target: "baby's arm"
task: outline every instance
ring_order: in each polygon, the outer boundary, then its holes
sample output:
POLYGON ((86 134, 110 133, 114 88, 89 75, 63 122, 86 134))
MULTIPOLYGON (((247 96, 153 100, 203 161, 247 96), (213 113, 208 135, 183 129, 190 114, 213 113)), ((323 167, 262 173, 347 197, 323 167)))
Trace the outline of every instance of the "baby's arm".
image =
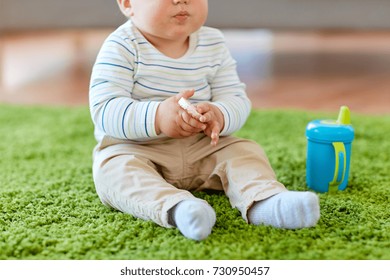
POLYGON ((251 103, 245 92, 245 85, 241 82, 236 69, 236 63, 229 51, 226 45, 220 45, 221 49, 218 49, 218 52, 221 56, 221 64, 215 76, 210 80, 211 96, 211 103, 218 108, 224 117, 223 129, 221 130, 220 135, 223 136, 230 135, 239 130, 243 126, 246 121, 251 109, 251 103))
POLYGON ((135 82, 133 78, 136 65, 135 60, 136 48, 125 39, 121 34, 112 34, 104 43, 98 55, 92 71, 89 95, 90 109, 92 119, 95 126, 95 134, 100 139, 105 135, 119 139, 127 139, 141 141, 154 138, 157 136, 155 132, 155 115, 160 102, 156 100, 141 100, 133 98, 132 90, 135 82))

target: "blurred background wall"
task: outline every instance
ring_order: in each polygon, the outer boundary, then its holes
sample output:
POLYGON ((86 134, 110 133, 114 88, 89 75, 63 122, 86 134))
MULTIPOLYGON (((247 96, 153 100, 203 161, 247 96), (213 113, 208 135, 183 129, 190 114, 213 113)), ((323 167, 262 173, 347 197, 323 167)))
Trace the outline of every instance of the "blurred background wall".
MULTIPOLYGON (((390 113, 390 16, 390 0, 209 0, 209 14, 207 25, 222 29, 233 56, 237 61, 237 68, 240 76, 247 86, 247 92, 255 108, 301 108, 313 110, 329 110, 338 111, 339 105, 346 104, 354 111, 374 113, 390 113)), ((0 102, 31 104, 87 104, 90 73, 100 46, 109 33, 126 20, 119 10, 115 0, 0 0, 0 102)))
MULTIPOLYGON (((277 28, 289 29, 293 28, 312 29, 332 29, 336 28, 349 29, 383 29, 390 28, 390 0, 244 0, 240 1, 234 0, 209 0, 210 12, 208 25, 223 28, 277 28)), ((119 12, 115 0, 70 0, 66 1, 54 0, 0 0, 0 29, 7 30, 54 28, 95 27, 107 27, 116 26, 125 20, 119 12)))

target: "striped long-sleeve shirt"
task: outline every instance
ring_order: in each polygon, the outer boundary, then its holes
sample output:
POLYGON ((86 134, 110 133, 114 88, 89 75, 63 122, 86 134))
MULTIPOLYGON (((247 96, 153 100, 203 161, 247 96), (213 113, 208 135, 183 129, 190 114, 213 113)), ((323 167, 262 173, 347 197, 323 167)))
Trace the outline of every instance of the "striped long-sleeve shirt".
POLYGON ((155 119, 158 106, 165 99, 175 95, 184 90, 195 89, 195 95, 190 99, 192 103, 211 102, 221 110, 224 116, 225 124, 221 136, 232 134, 243 126, 249 114, 251 104, 245 92, 245 86, 239 79, 236 69, 236 64, 225 44, 223 34, 215 28, 203 27, 190 36, 190 48, 183 57, 176 59, 165 56, 149 43, 129 20, 115 31, 105 40, 94 65, 91 78, 89 98, 91 115, 95 128, 95 136, 97 141, 101 141, 105 135, 119 139, 128 139, 138 141, 145 141, 164 136, 155 134, 155 119))

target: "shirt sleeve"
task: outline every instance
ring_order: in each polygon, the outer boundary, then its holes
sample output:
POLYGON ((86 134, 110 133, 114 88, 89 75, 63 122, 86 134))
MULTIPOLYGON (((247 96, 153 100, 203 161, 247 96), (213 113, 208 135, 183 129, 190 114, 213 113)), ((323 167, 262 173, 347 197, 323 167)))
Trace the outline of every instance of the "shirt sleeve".
POLYGON ((142 140, 157 137, 155 130, 155 116, 159 102, 155 101, 140 101, 132 98, 132 90, 134 86, 134 73, 136 65, 135 61, 136 53, 135 48, 126 40, 118 36, 110 35, 104 43, 98 55, 92 71, 89 94, 89 100, 91 116, 95 127, 95 134, 102 134, 121 139, 142 140))
POLYGON ((247 97, 245 84, 240 81, 236 68, 236 62, 232 57, 226 45, 223 45, 223 53, 221 65, 214 78, 211 82, 212 102, 220 109, 224 116, 224 127, 220 134, 222 136, 229 135, 239 130, 245 123, 251 110, 251 103, 248 97, 247 97))

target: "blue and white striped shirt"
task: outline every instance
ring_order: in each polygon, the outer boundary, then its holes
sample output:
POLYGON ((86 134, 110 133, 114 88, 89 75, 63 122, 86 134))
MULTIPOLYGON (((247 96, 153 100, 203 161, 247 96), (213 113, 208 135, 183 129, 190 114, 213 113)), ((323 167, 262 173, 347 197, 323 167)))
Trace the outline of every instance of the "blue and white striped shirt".
POLYGON ((95 128, 95 136, 97 141, 101 141, 105 135, 120 139, 128 139, 138 141, 145 141, 164 136, 155 134, 155 118, 158 105, 165 99, 175 95, 184 90, 195 89, 195 95, 190 99, 192 103, 210 102, 219 107, 224 116, 225 124, 220 136, 229 135, 241 128, 249 115, 251 104, 245 92, 245 86, 240 80, 237 74, 235 62, 225 44, 223 35, 218 29, 203 27, 190 36, 190 46, 188 51, 183 57, 176 59, 165 56, 149 43, 129 20, 107 37, 99 53, 92 72, 89 97, 91 115, 95 128))

